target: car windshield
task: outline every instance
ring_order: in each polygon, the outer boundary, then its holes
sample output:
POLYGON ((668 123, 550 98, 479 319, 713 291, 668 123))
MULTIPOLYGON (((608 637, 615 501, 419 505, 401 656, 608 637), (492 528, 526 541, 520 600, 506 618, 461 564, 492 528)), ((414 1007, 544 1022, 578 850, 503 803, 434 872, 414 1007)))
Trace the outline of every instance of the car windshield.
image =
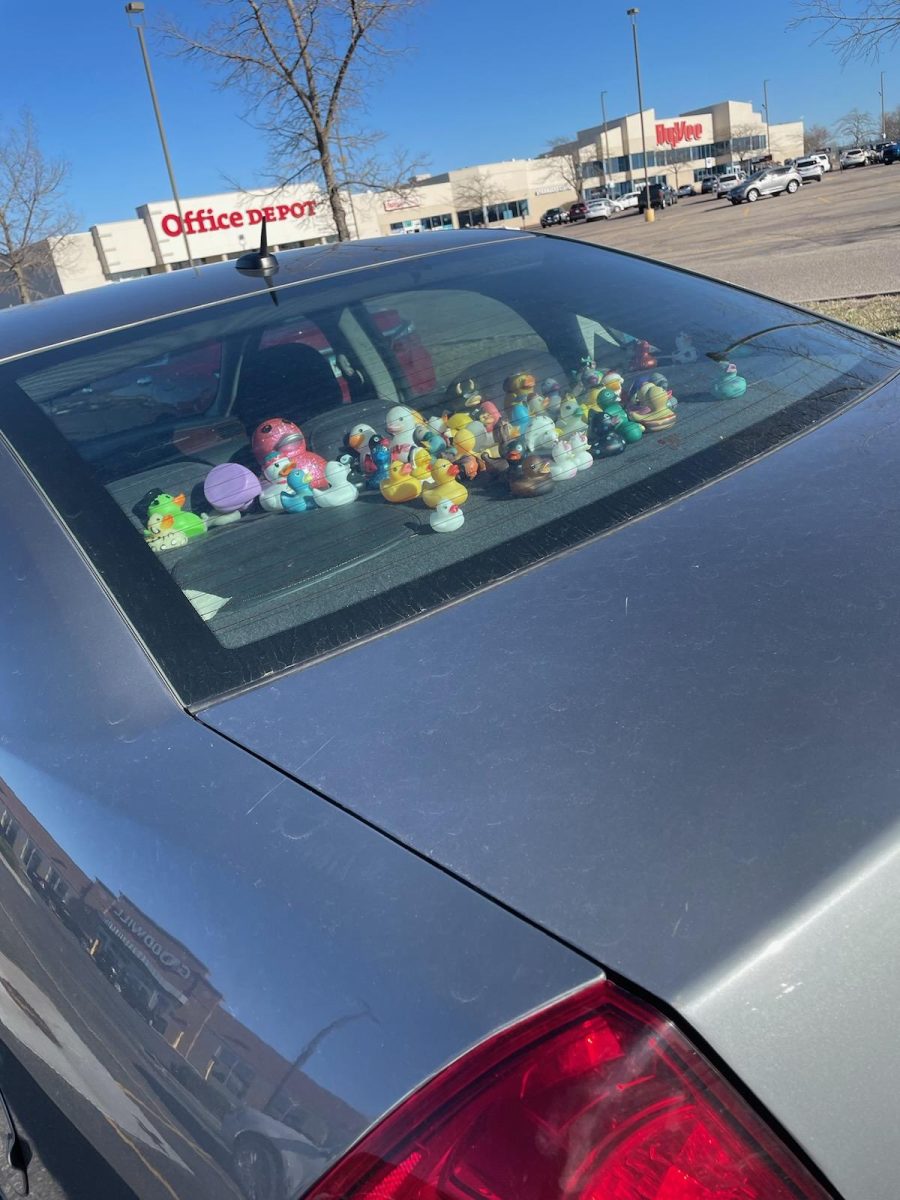
MULTIPOLYGON (((197 706, 475 591, 698 487, 815 424, 900 367, 900 350, 803 312, 631 256, 546 236, 484 234, 483 239, 401 258, 377 242, 367 266, 343 270, 342 246, 283 255, 277 286, 124 328, 8 362, 0 370, 0 425, 186 703, 197 706), (305 278, 332 251, 328 275, 305 278)), ((203 271, 232 272, 226 263, 203 271)))

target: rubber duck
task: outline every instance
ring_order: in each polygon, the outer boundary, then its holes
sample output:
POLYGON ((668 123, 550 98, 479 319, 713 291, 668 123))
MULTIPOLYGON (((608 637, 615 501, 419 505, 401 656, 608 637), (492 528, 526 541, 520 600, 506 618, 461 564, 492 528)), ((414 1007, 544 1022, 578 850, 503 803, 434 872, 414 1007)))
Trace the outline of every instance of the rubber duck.
POLYGON ((558 440, 554 419, 547 412, 542 412, 532 418, 527 432, 524 437, 525 445, 529 453, 542 452, 550 452, 558 440))
POLYGON ((388 469, 391 462, 391 452, 387 437, 375 433, 370 439, 368 445, 369 451, 368 456, 371 461, 372 469, 366 480, 366 487, 372 490, 379 488, 383 480, 388 479, 388 469))
POLYGON ((430 471, 433 459, 427 448, 421 447, 414 451, 410 461, 412 468, 412 475, 417 479, 424 481, 430 477, 430 471))
POLYGON ((481 392, 473 378, 466 377, 457 380, 448 385, 445 395, 447 404, 451 406, 461 403, 467 408, 474 408, 479 406, 482 402, 481 392))
POLYGON ((548 407, 546 399, 541 392, 536 390, 528 396, 527 401, 530 415, 534 418, 536 416, 545 413, 548 407))
POLYGON ((747 389, 746 379, 738 374, 736 364, 728 362, 719 362, 719 366, 723 373, 717 380, 712 390, 715 396, 720 399, 730 399, 742 397, 747 389))
POLYGON ((433 509, 443 500, 447 499, 459 505, 463 504, 468 498, 468 490, 458 481, 459 467, 445 459, 438 459, 433 464, 431 469, 432 483, 426 482, 421 492, 422 499, 426 506, 433 509))
POLYGON ((600 407, 598 398, 603 386, 602 381, 603 377, 597 370, 582 372, 582 381, 585 391, 581 398, 582 409, 595 409, 600 407))
POLYGON ((602 381, 603 387, 610 389, 618 396, 621 392, 624 381, 623 375, 615 371, 607 371, 604 375, 602 381))
POLYGON ((672 356, 672 361, 681 364, 687 364, 695 362, 698 356, 691 337, 686 333, 681 332, 675 336, 675 350, 672 356))
POLYGON ((576 431, 569 438, 573 460, 578 471, 583 471, 593 466, 594 460, 588 448, 588 434, 583 431, 576 431))
POLYGON ((422 418, 407 407, 398 405, 389 409, 386 415, 385 426, 387 432, 390 436, 390 445, 393 453, 398 453, 405 457, 414 445, 415 430, 423 424, 422 418))
POLYGON ((514 497, 525 498, 544 494, 552 490, 554 482, 551 473, 551 467, 544 459, 536 455, 530 455, 508 473, 509 490, 514 497))
POLYGON ((551 476, 554 481, 566 480, 573 478, 577 475, 578 468, 572 450, 572 444, 568 438, 561 438, 553 448, 550 469, 551 476))
POLYGON ((349 479, 351 467, 349 462, 333 460, 326 463, 325 474, 328 486, 325 490, 313 489, 313 497, 316 505, 321 508, 332 508, 346 505, 355 501, 358 496, 357 488, 349 479))
POLYGON ((578 400, 572 397, 567 397, 561 404, 557 421, 557 428, 561 436, 566 436, 570 433, 588 428, 583 415, 582 408, 578 400))
POLYGON ((524 435, 527 431, 530 418, 528 399, 535 388, 535 377, 527 372, 521 372, 507 377, 503 382, 504 394, 504 407, 508 420, 517 427, 520 434, 524 435))
POLYGON ((309 450, 302 430, 293 423, 280 418, 264 421, 254 432, 252 443, 253 451, 260 463, 264 462, 266 457, 275 450, 290 459, 295 467, 309 472, 314 486, 325 487, 325 459, 309 450))
POLYGON ((367 456, 368 441, 378 432, 368 424, 361 423, 354 426, 345 437, 344 442, 348 450, 359 461, 360 469, 364 468, 364 460, 367 456))
POLYGON ((669 393, 660 386, 651 383, 644 385, 640 392, 637 403, 630 408, 629 416, 650 432, 665 429, 676 422, 676 414, 669 406, 669 393))
POLYGON ((392 503, 401 503, 410 501, 419 497, 423 487, 423 481, 413 475, 413 469, 411 463, 395 460, 390 463, 387 478, 380 481, 380 491, 384 499, 392 503))
POLYGON ((563 399, 561 386, 555 378, 549 377, 542 381, 540 389, 545 398, 547 410, 555 417, 558 412, 563 399))
POLYGON ((614 418, 607 412, 602 412, 598 414, 592 414, 588 435, 589 447, 592 457, 596 459, 609 458, 625 451, 626 443, 624 439, 617 431, 614 425, 614 418))
POLYGON ((188 543, 188 535, 174 528, 174 516, 157 512, 148 518, 147 527, 144 533, 148 546, 157 554, 169 549, 180 548, 188 543))
POLYGON ((283 509, 287 512, 302 512, 314 509, 316 505, 314 494, 311 484, 312 480, 310 473, 298 468, 293 468, 286 477, 286 486, 280 497, 283 509))
POLYGON ((489 435, 493 435, 497 424, 501 419, 502 415, 500 410, 491 400, 482 400, 480 404, 473 410, 472 415, 474 420, 480 421, 489 435))
POLYGON ((287 476, 294 468, 294 464, 286 455, 282 455, 276 450, 267 455, 263 462, 259 503, 264 510, 271 512, 280 513, 285 511, 281 503, 281 496, 286 487, 287 476))
POLYGON ((638 341, 635 345, 634 352, 631 364, 631 370, 641 371, 644 370, 650 370, 657 366, 657 359, 653 356, 649 342, 645 341, 638 341))
POLYGON ((429 522, 431 528, 437 532, 451 532, 461 528, 465 519, 460 505, 449 499, 444 499, 439 502, 430 515, 429 522))
POLYGON ((504 478, 510 469, 510 464, 505 457, 494 457, 486 453, 482 453, 481 460, 485 474, 490 481, 495 482, 504 478))
POLYGON ((611 421, 611 428, 628 444, 638 441, 643 437, 644 431, 643 426, 629 417, 625 409, 619 403, 607 405, 604 411, 611 421))
POLYGON ((204 534, 207 530, 207 522, 200 515, 183 511, 186 498, 183 493, 176 495, 160 492, 151 499, 147 506, 147 527, 150 528, 150 520, 156 515, 172 517, 171 525, 167 525, 167 529, 179 532, 190 538, 204 534))
POLYGON ((448 441, 436 431, 427 425, 419 425, 416 429, 414 437, 417 445, 427 451, 430 458, 435 458, 448 449, 448 441))

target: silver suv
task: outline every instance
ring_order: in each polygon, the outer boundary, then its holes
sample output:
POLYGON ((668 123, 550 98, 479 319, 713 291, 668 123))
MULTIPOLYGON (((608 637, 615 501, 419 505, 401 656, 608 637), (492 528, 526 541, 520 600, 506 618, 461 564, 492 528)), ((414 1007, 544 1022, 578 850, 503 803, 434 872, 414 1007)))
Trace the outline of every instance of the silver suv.
POLYGON ((799 190, 802 184, 802 177, 794 167, 769 167, 754 174, 731 190, 728 197, 733 204, 738 204, 745 200, 752 203, 767 195, 774 195, 786 192, 793 194, 799 190))

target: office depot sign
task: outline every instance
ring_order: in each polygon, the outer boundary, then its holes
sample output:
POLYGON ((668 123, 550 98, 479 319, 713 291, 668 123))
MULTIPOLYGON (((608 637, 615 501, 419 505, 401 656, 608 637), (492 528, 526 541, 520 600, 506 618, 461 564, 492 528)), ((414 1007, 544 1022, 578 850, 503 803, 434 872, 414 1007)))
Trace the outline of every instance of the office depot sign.
POLYGON ((657 146, 668 146, 673 148, 684 142, 700 141, 703 136, 703 124, 699 122, 689 122, 682 120, 670 124, 658 123, 655 125, 657 146))
POLYGON ((257 225, 264 219, 270 224, 290 218, 299 219, 314 217, 316 213, 316 200, 290 203, 257 208, 239 209, 215 212, 211 207, 185 210, 183 224, 176 212, 166 213, 162 218, 160 224, 163 233, 169 237, 178 237, 184 230, 191 235, 217 232, 257 225))

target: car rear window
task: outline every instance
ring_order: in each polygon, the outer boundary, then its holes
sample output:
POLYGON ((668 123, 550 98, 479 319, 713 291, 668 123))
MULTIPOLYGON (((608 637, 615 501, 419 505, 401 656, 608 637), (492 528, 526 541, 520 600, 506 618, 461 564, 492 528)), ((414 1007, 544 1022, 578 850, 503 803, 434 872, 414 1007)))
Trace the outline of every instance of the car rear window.
POLYGON ((900 368, 900 351, 865 335, 707 280, 622 254, 559 239, 513 236, 391 262, 388 250, 373 255, 375 266, 303 279, 306 252, 283 256, 277 288, 165 317, 9 362, 0 368, 0 425, 187 705, 198 706, 466 595, 690 491, 812 426, 900 368))

